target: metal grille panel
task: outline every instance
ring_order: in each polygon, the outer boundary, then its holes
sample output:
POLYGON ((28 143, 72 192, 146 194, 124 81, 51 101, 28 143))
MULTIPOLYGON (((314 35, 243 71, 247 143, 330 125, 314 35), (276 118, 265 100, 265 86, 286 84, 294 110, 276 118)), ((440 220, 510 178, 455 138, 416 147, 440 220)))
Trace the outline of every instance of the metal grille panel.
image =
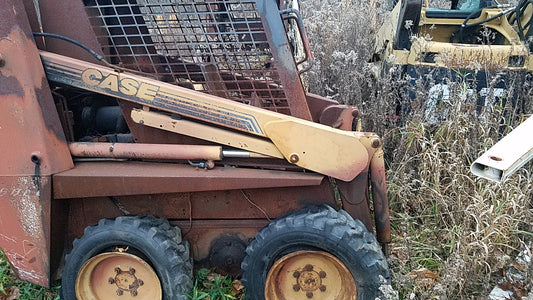
POLYGON ((242 102, 284 113, 289 113, 286 94, 281 84, 261 18, 255 1, 235 0, 202 1, 142 0, 86 0, 85 5, 94 30, 107 60, 120 66, 151 75, 160 80, 242 102))

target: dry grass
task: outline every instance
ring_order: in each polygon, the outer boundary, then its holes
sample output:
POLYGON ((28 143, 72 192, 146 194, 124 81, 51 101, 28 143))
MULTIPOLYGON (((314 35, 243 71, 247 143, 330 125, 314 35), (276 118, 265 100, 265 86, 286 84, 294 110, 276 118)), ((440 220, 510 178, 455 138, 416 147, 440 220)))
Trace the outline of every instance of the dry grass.
POLYGON ((398 141, 396 148, 390 155, 388 179, 393 212, 394 236, 391 266, 396 276, 397 288, 405 294, 413 293, 423 298, 435 295, 445 296, 449 298, 478 295, 486 296, 509 262, 529 241, 529 237, 522 232, 530 232, 533 219, 531 208, 532 189, 531 184, 531 165, 501 185, 476 178, 470 174, 468 167, 484 148, 498 139, 499 124, 494 117, 491 123, 474 118, 460 110, 464 101, 460 100, 454 103, 454 112, 448 120, 433 126, 412 122, 388 132, 389 139, 398 141), (437 279, 421 286, 411 271, 426 267, 435 273, 437 279))
MULTIPOLYGON (((496 102, 477 112, 475 95, 470 95, 460 80, 450 83, 451 95, 448 103, 438 108, 436 114, 443 120, 429 123, 426 118, 427 90, 421 82, 415 89, 416 95, 411 104, 412 109, 401 124, 390 121, 384 116, 394 114, 399 89, 403 84, 394 73, 377 83, 370 82, 367 73, 368 66, 365 60, 369 57, 374 31, 373 18, 379 21, 384 17, 384 10, 372 8, 367 2, 325 0, 319 1, 306 0, 301 5, 317 64, 306 78, 312 92, 325 94, 339 101, 357 105, 363 112, 365 130, 372 130, 384 137, 388 168, 389 193, 391 200, 393 239, 390 265, 393 275, 393 284, 402 298, 417 299, 461 299, 479 296, 486 297, 512 259, 530 243, 533 220, 533 212, 531 208, 533 167, 531 163, 503 184, 492 183, 475 177, 469 171, 470 163, 521 121, 522 115, 533 113, 531 87, 524 85, 520 78, 510 79, 508 89, 515 90, 518 96, 516 104, 496 102)), ((531 276, 522 282, 531 285, 531 276)))

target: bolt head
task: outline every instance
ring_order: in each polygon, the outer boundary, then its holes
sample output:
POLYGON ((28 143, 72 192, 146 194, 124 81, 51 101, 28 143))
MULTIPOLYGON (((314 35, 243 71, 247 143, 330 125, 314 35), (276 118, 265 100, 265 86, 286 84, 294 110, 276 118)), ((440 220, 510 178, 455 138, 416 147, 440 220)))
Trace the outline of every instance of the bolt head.
POLYGON ((377 148, 381 145, 381 141, 380 140, 376 138, 377 139, 373 139, 372 142, 372 146, 373 148, 377 148))
POLYGON ((299 157, 298 154, 294 153, 290 155, 289 160, 292 163, 297 163, 299 161, 299 157))

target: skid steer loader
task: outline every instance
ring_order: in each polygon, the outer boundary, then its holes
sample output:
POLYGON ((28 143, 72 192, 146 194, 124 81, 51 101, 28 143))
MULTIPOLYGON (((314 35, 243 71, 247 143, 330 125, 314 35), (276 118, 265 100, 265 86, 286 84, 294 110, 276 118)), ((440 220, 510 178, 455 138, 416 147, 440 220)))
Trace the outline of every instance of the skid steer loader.
POLYGON ((454 82, 463 85, 465 97, 472 101, 472 114, 479 116, 483 108, 492 105, 505 105, 506 100, 511 100, 514 106, 517 102, 529 103, 533 93, 533 6, 532 0, 520 0, 516 5, 501 4, 497 1, 475 0, 453 0, 446 3, 449 7, 437 8, 431 2, 419 0, 404 0, 398 1, 376 35, 371 61, 373 66, 375 78, 390 76, 393 81, 402 82, 397 84, 400 96, 396 104, 396 115, 401 118, 411 111, 410 102, 415 100, 417 91, 421 87, 428 91, 424 108, 426 121, 435 122, 446 117, 445 107, 453 92, 451 86, 454 82), (519 97, 528 98, 518 102, 519 97))
POLYGON ((382 142, 376 134, 350 130, 359 113, 357 109, 305 92, 299 77, 313 62, 299 12, 286 3, 267 0, 172 1, 168 0, 1 0, 0 7, 0 246, 20 279, 45 286, 60 275, 62 299, 186 299, 193 282, 193 268, 208 267, 220 273, 243 277, 247 299, 373 299, 382 297, 380 286, 391 282, 384 254, 391 239, 382 142), (286 33, 292 31, 304 48, 302 57, 293 57, 294 48, 286 33))

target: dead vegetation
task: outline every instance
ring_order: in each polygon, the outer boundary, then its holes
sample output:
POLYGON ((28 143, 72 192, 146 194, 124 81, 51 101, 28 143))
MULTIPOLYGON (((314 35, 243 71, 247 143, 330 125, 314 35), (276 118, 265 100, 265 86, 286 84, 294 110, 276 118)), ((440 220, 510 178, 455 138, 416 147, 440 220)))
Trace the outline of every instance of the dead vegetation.
POLYGON ((533 212, 531 208, 533 167, 531 163, 501 185, 477 178, 470 173, 469 167, 473 160, 521 121, 524 116, 533 113, 532 88, 520 75, 507 81, 507 89, 517 97, 512 102, 494 98, 487 107, 477 108, 477 96, 471 93, 461 79, 450 82, 450 99, 432 111, 438 118, 430 121, 427 116, 428 91, 421 82, 411 90, 415 96, 401 122, 393 118, 399 97, 406 84, 393 72, 386 78, 374 82, 369 75, 367 62, 371 48, 373 36, 386 13, 382 5, 371 4, 366 1, 303 0, 302 8, 310 40, 317 63, 305 77, 311 92, 326 94, 331 98, 358 106, 363 114, 365 130, 375 131, 384 138, 388 170, 388 185, 391 204, 393 239, 389 263, 393 274, 393 285, 404 299, 443 299, 486 298, 495 285, 513 284, 514 298, 519 299, 531 291, 532 273, 525 271, 525 277, 513 283, 505 282, 506 269, 521 250, 529 251, 532 234, 533 212))

